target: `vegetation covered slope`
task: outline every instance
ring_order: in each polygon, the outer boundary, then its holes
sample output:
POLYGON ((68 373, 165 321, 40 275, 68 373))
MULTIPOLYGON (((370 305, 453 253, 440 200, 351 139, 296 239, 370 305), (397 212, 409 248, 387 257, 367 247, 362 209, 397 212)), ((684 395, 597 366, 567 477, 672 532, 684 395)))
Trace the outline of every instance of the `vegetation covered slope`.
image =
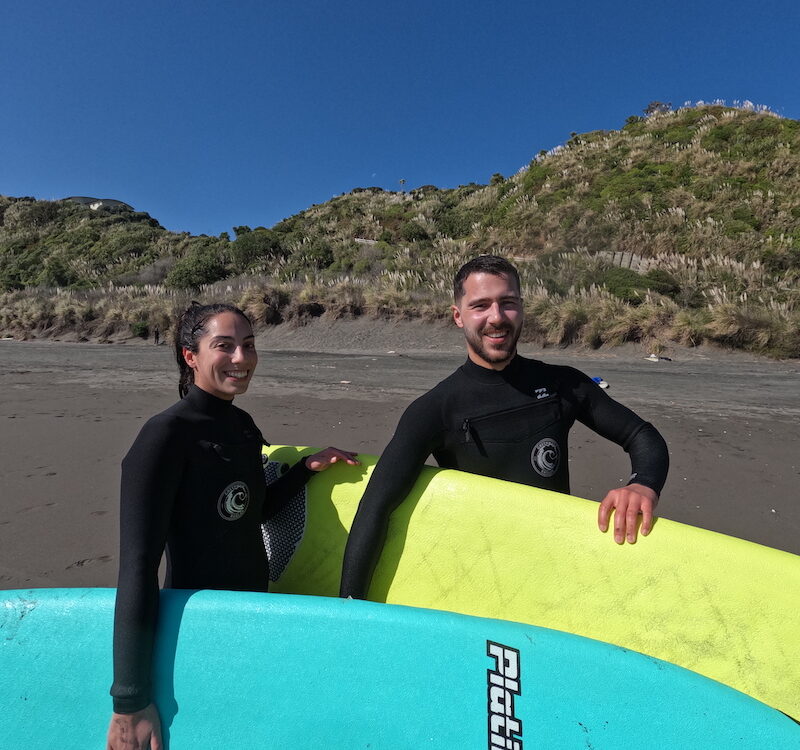
POLYGON ((269 228, 234 227, 235 238, 170 234, 147 215, 123 210, 98 212, 71 203, 0 198, 0 284, 4 290, 0 328, 11 332, 66 325, 55 312, 56 303, 92 306, 95 319, 106 318, 100 307, 125 298, 111 328, 126 324, 141 332, 158 321, 163 331, 173 307, 183 301, 188 291, 228 279, 226 285, 199 293, 233 295, 265 324, 320 314, 338 315, 441 316, 447 310, 451 273, 464 259, 485 251, 511 256, 523 270, 530 337, 557 344, 581 341, 592 346, 641 339, 654 347, 672 340, 690 344, 708 340, 784 356, 800 356, 800 123, 766 112, 717 104, 671 110, 658 106, 645 117, 630 117, 621 130, 574 134, 564 146, 538 155, 512 178, 494 175, 488 185, 469 184, 449 191, 430 186, 399 192, 364 187, 310 208, 269 228), (34 300, 53 309, 40 319, 34 300), (103 292, 79 291, 104 286, 103 292))

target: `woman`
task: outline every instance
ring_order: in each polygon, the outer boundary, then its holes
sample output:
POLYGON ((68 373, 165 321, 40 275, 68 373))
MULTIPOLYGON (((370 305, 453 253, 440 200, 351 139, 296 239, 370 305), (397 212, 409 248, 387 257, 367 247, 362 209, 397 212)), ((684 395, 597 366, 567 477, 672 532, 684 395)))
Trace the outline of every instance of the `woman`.
POLYGON ((250 416, 232 403, 235 396, 246 392, 258 360, 250 321, 240 309, 228 304, 193 305, 179 318, 175 339, 176 357, 180 372, 179 402, 147 421, 122 463, 120 567, 114 627, 114 712, 108 734, 108 749, 162 750, 159 714, 151 696, 151 666, 158 609, 158 566, 165 547, 167 555, 166 588, 267 591, 268 565, 259 524, 302 488, 314 472, 321 471, 340 460, 356 465, 355 454, 331 448, 305 458, 267 489, 260 460, 263 437, 250 416))

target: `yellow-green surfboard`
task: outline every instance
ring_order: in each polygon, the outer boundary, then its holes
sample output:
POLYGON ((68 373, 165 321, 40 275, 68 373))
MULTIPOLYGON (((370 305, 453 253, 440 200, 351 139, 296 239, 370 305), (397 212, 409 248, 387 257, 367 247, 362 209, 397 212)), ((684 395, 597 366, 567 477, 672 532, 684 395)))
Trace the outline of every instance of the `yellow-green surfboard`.
MULTIPOLYGON (((651 534, 632 545, 619 545, 596 528, 597 504, 586 500, 452 470, 425 468, 406 500, 392 516, 388 538, 368 595, 371 600, 432 608, 538 625, 602 640, 677 664, 737 689, 798 719, 800 714, 800 556, 663 519, 657 521, 651 534)), ((376 458, 360 454, 362 467, 337 466, 312 478, 305 491, 264 526, 273 592, 337 595, 343 554, 348 532, 376 458)), ((268 477, 312 450, 291 447, 269 447, 268 477)))

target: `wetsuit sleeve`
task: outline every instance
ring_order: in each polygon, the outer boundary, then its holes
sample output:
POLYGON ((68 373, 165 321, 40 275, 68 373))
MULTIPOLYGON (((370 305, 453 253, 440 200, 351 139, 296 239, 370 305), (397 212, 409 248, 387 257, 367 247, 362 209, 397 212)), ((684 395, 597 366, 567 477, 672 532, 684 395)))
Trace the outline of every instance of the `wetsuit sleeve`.
POLYGON ((305 457, 294 465, 282 476, 267 486, 267 497, 264 507, 262 521, 268 520, 283 508, 294 496, 298 494, 316 472, 306 467, 305 457))
MULTIPOLYGON (((262 522, 271 518, 283 508, 294 496, 298 494, 308 481, 316 472, 306 467, 305 460, 301 459, 283 475, 267 485, 266 495, 261 518, 262 522)), ((238 410, 245 423, 246 431, 256 435, 265 446, 271 445, 265 439, 250 415, 246 412, 238 410)))
POLYGON ((665 484, 669 466, 669 455, 667 446, 663 438, 653 425, 643 420, 631 410, 610 397, 587 376, 573 369, 574 379, 571 396, 577 403, 579 421, 602 436, 618 444, 629 454, 631 462, 631 476, 627 484, 636 483, 649 487, 659 495, 665 484))
POLYGON ((340 597, 366 598, 374 570, 384 544, 391 513, 397 508, 413 486, 427 458, 433 451, 442 431, 440 418, 422 397, 412 404, 400 419, 394 436, 378 461, 360 503, 349 534, 344 556, 340 597))
POLYGON ((158 416, 148 420, 122 463, 120 522, 120 564, 114 626, 114 680, 111 691, 114 701, 114 712, 133 713, 146 707, 151 701, 151 674, 154 638, 158 611, 158 568, 165 545, 173 507, 185 464, 181 439, 176 439, 174 426, 167 417, 158 416))

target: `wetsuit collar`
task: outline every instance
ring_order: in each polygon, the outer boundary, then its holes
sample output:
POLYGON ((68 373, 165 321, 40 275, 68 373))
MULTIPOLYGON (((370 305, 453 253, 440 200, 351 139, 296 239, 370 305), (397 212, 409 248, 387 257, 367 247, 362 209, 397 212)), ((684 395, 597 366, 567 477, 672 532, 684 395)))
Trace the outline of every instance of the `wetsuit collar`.
POLYGON ((233 400, 227 400, 221 399, 213 395, 193 384, 191 385, 185 398, 194 408, 203 413, 213 416, 227 413, 231 408, 233 404, 233 400))
POLYGON ((520 370, 522 363, 522 358, 517 353, 504 369, 499 371, 481 366, 475 363, 469 358, 461 368, 462 372, 471 378, 489 384, 497 384, 508 381, 513 379, 520 370))

